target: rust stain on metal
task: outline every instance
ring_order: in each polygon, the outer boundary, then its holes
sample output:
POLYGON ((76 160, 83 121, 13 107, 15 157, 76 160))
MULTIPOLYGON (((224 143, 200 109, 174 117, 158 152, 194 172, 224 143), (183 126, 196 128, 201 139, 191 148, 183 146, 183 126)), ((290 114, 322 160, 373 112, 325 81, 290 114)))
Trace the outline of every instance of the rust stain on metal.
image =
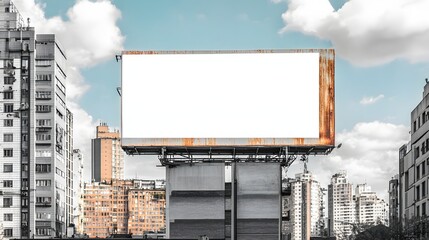
POLYGON ((294 144, 297 145, 302 146, 300 145, 304 145, 305 141, 304 138, 295 138, 294 140, 294 144))
POLYGON ((263 145, 263 139, 261 138, 251 138, 248 140, 248 144, 251 145, 263 145))
POLYGON ((183 146, 194 146, 194 138, 183 138, 182 141, 183 142, 183 146))

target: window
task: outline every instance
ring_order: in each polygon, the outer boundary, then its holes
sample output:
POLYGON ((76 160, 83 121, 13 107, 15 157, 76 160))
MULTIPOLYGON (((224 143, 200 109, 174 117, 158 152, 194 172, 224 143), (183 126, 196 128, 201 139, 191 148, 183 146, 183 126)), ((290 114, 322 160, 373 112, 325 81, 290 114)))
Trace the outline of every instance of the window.
POLYGON ((3 94, 3 98, 6 99, 13 99, 13 92, 11 91, 4 91, 3 94))
POLYGON ((58 116, 62 119, 63 119, 63 114, 57 109, 56 108, 56 112, 58 116))
POLYGON ((3 200, 3 207, 11 207, 12 205, 12 197, 4 197, 3 200))
POLYGON ((52 155, 52 151, 50 150, 36 150, 36 157, 51 157, 52 155))
POLYGON ((9 133, 5 133, 3 137, 3 141, 6 142, 13 142, 13 134, 9 133))
POLYGON ((51 197, 36 197, 36 203, 41 204, 47 203, 51 203, 51 197))
POLYGON ((51 119, 37 119, 36 122, 37 126, 52 126, 51 123, 51 119))
POLYGON ((11 149, 7 148, 9 149, 4 149, 4 157, 13 157, 13 149, 11 149))
POLYGON ((9 213, 5 213, 4 216, 4 221, 13 221, 13 214, 9 213))
POLYGON ((47 173, 51 172, 51 164, 36 164, 36 172, 39 173, 47 173))
POLYGON ((49 91, 36 91, 36 99, 51 99, 51 92, 49 91))
POLYGON ((51 219, 51 214, 47 213, 39 212, 36 213, 36 218, 39 219, 45 219, 43 220, 51 219))
POLYGON ((13 119, 4 119, 4 127, 12 127, 13 125, 13 119))
POLYGON ((9 85, 14 83, 15 79, 14 77, 4 77, 4 83, 5 85, 9 85))
POLYGON ((417 201, 420 200, 420 186, 417 186, 416 189, 416 199, 417 201))
POLYGON ((49 105, 36 105, 36 112, 40 113, 44 113, 51 112, 51 106, 49 105))
POLYGON ((416 171, 416 180, 419 180, 420 178, 420 166, 417 166, 416 171))
POLYGON ((51 229, 45 228, 36 228, 36 235, 41 236, 50 236, 51 234, 51 229))
POLYGON ((426 216, 426 203, 423 203, 422 206, 422 216, 426 216))
POLYGON ((36 186, 42 186, 40 187, 47 186, 51 186, 51 180, 36 180, 36 186))
POLYGON ((44 67, 51 66, 51 60, 36 60, 36 66, 40 67, 44 67))
POLYGON ((5 113, 9 113, 13 112, 13 104, 9 103, 5 103, 4 106, 4 111, 5 113))
POLYGON ((3 231, 4 237, 12 237, 13 235, 13 229, 11 228, 5 228, 3 231))
POLYGON ((416 216, 419 217, 420 215, 420 206, 417 206, 416 209, 416 216))
POLYGON ((425 176, 425 163, 424 161, 421 165, 422 175, 422 177, 425 176))
POLYGON ((417 130, 416 121, 414 121, 413 124, 413 132, 416 132, 417 130))
POLYGON ((40 133, 36 133, 36 140, 39 141, 49 141, 51 140, 51 136, 50 134, 40 133))
POLYGON ((36 81, 51 81, 52 79, 52 75, 50 74, 37 74, 36 77, 36 81))
POLYGON ((3 172, 13 172, 13 164, 4 164, 3 167, 3 172))
POLYGON ((422 182, 422 186, 421 184, 422 190, 422 197, 425 197, 426 195, 426 186, 425 182, 422 182))
POLYGON ((4 180, 3 183, 3 187, 5 188, 9 188, 13 187, 13 181, 11 180, 4 180))

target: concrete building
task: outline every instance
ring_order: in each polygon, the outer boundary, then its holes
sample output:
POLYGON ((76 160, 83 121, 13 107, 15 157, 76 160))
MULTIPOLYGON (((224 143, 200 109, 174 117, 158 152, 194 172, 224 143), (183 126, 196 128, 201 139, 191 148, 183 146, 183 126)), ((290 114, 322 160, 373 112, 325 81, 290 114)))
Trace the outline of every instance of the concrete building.
MULTIPOLYGON (((412 111, 410 116, 411 136, 411 141, 407 144, 403 145, 399 150, 399 217, 405 228, 417 218, 426 217, 428 213, 428 187, 429 143, 429 112, 427 108, 429 107, 429 84, 427 80, 424 87, 422 99, 412 111)), ((428 233, 425 232, 418 237, 428 237, 428 233)))
POLYGON ((74 198, 75 198, 74 188, 78 183, 73 180, 75 180, 74 167, 75 163, 73 155, 73 114, 66 108, 66 127, 64 131, 65 145, 64 153, 66 162, 66 169, 65 173, 66 181, 66 220, 67 236, 70 237, 74 234, 75 230, 74 220, 75 210, 76 207, 74 198))
POLYGON ((121 147, 120 138, 120 134, 117 130, 110 132, 107 124, 103 123, 96 127, 96 138, 92 140, 92 180, 96 182, 109 182, 115 179, 123 179, 124 175, 124 168, 123 151, 121 147))
POLYGON ((74 149, 73 152, 73 202, 72 206, 74 207, 73 218, 73 223, 75 227, 75 233, 79 234, 83 233, 83 192, 84 194, 83 171, 84 161, 82 153, 79 149, 74 149))
POLYGON ((310 172, 304 173, 296 174, 295 179, 290 179, 291 194, 289 210, 290 208, 290 239, 294 240, 309 239, 312 237, 318 237, 322 236, 324 228, 324 211, 323 192, 319 182, 315 180, 314 176, 310 172))
POLYGON ((328 219, 329 231, 331 236, 336 236, 341 239, 341 237, 348 236, 352 233, 352 226, 355 222, 355 203, 353 199, 353 191, 352 184, 348 182, 347 174, 344 172, 339 172, 341 173, 334 174, 331 179, 331 183, 328 187, 328 219))
POLYGON ((25 237, 29 238, 35 231, 35 186, 35 110, 35 68, 34 64, 35 54, 35 32, 33 28, 24 25, 24 21, 11 0, 0 0, 0 68, 2 68, 0 75, 0 126, 2 130, 0 134, 0 231, 0 238, 7 239, 25 237))
POLYGON ((389 226, 396 225, 399 223, 399 175, 395 175, 389 182, 389 226))
POLYGON ((35 80, 35 94, 36 148, 36 221, 35 237, 46 237, 65 236, 67 224, 67 212, 66 203, 70 207, 71 201, 66 198, 66 191, 67 185, 73 181, 67 182, 66 171, 66 166, 72 162, 71 154, 72 146, 72 141, 71 136, 72 130, 72 115, 67 113, 66 98, 66 57, 65 52, 61 45, 53 34, 38 34, 36 38, 36 56, 35 63, 36 67, 35 80), (69 148, 66 152, 66 147, 69 148))
POLYGON ((90 237, 107 237, 113 234, 125 234, 132 233, 138 235, 148 231, 160 231, 165 230, 165 189, 156 189, 156 186, 163 186, 153 181, 129 180, 113 180, 110 182, 85 184, 83 197, 84 201, 83 208, 84 206, 83 232, 90 237))
POLYGON ((331 182, 328 188, 329 214, 328 218, 330 235, 335 236, 339 239, 347 239, 352 233, 353 226, 385 224, 386 226, 388 223, 388 205, 384 200, 379 198, 375 192, 371 191, 371 187, 365 183, 366 184, 357 184, 354 193, 353 190, 353 185, 349 183, 345 171, 332 175, 331 182))
POLYGON ((388 225, 388 204, 384 200, 379 198, 375 192, 371 191, 371 187, 366 184, 357 184, 355 192, 354 199, 356 206, 355 214, 356 212, 355 222, 361 224, 377 225, 379 224, 388 225))
POLYGON ((0 87, 1 97, 0 122, 3 130, 0 142, 0 146, 3 156, 0 160, 0 212, 3 228, 2 234, 4 238, 35 238, 65 236, 66 220, 66 164, 71 162, 71 153, 66 151, 72 149, 72 127, 71 114, 67 115, 65 82, 66 57, 60 44, 53 34, 40 34, 36 36, 34 28, 26 26, 11 0, 0 0, 0 66, 3 68, 0 87))

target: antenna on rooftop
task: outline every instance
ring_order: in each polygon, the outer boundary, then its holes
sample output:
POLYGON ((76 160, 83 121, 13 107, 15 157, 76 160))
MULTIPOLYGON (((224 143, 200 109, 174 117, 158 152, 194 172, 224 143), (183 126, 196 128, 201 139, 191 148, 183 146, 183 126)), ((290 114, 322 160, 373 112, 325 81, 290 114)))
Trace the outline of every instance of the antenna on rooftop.
POLYGON ((30 25, 30 18, 27 18, 27 26, 29 29, 30 25))

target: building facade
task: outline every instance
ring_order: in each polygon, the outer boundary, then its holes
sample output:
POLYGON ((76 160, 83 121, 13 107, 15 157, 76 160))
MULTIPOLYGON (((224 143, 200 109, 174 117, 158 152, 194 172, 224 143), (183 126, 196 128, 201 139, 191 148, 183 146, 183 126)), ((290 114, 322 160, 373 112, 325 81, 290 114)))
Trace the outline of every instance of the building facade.
MULTIPOLYGON (((409 229, 414 224, 422 219, 426 219, 428 212, 428 203, 429 198, 428 194, 429 148, 429 112, 427 108, 429 107, 429 84, 426 78, 426 83, 424 87, 422 99, 412 111, 410 116, 411 140, 408 144, 404 144, 399 150, 399 218, 405 229, 409 229)), ((419 237, 429 237, 427 228, 423 231, 419 231, 419 237)))
POLYGON ((115 179, 123 179, 124 175, 124 168, 123 151, 121 147, 120 138, 120 134, 118 130, 113 131, 109 131, 108 124, 103 123, 96 127, 96 138, 92 140, 92 180, 96 182, 109 182, 115 179))
POLYGON ((395 175, 389 182, 389 226, 395 225, 399 224, 399 175, 395 175))
POLYGON ((330 236, 337 236, 340 240, 343 237, 351 235, 352 231, 352 226, 355 222, 355 203, 353 199, 353 189, 352 184, 348 182, 347 174, 344 172, 339 172, 341 173, 334 174, 331 179, 331 182, 328 187, 328 221, 330 236))
POLYGON ((2 130, 0 144, 2 157, 0 159, 0 211, 2 227, 1 236, 6 239, 13 238, 40 238, 65 236, 66 222, 66 163, 72 162, 71 155, 66 149, 72 149, 72 121, 68 121, 66 103, 66 73, 66 57, 64 51, 54 34, 35 34, 35 29, 29 26, 29 21, 25 24, 11 0, 0 0, 0 67, 3 68, 0 87, 0 122, 2 130))
POLYGON ((83 178, 83 167, 84 161, 83 156, 80 149, 74 149, 73 152, 73 205, 74 209, 73 216, 73 223, 75 227, 75 233, 79 234, 83 234, 83 191, 84 187, 83 178))
POLYGON ((83 205, 84 209, 83 232, 90 237, 107 237, 113 234, 130 234, 139 235, 149 231, 160 231, 165 230, 165 189, 156 188, 165 186, 154 181, 130 180, 113 180, 110 182, 85 184, 83 197, 84 201, 83 205))
POLYGON ((388 204, 384 200, 379 198, 375 192, 371 191, 371 187, 366 184, 357 184, 355 192, 354 199, 356 206, 355 214, 356 212, 355 222, 358 224, 377 225, 379 224, 388 225, 388 204))
MULTIPOLYGON (((36 57, 35 62, 36 68, 35 83, 35 96, 36 148, 36 222, 35 237, 44 237, 65 236, 67 224, 67 211, 66 204, 71 204, 67 197, 67 184, 72 182, 67 182, 66 170, 67 166, 72 160, 70 152, 72 148, 66 151, 66 140, 69 149, 72 144, 72 140, 68 137, 67 128, 71 129, 72 117, 70 113, 67 113, 66 100, 66 56, 64 50, 61 45, 53 34, 38 34, 36 37, 36 57)), ((73 133, 70 129, 68 133, 73 133)))
POLYGON ((289 226, 291 231, 290 236, 292 240, 310 239, 310 237, 318 237, 322 236, 324 228, 324 211, 323 192, 319 182, 315 180, 313 175, 310 172, 304 173, 296 174, 295 179, 290 180, 291 195, 290 200, 290 222, 289 226))
POLYGON ((24 21, 11 0, 0 0, 0 68, 3 68, 0 72, 0 125, 2 130, 0 134, 0 227, 0 238, 6 239, 24 237, 30 237, 35 229, 35 216, 34 212, 35 192, 35 118, 35 62, 35 32, 33 28, 24 25, 24 21))

